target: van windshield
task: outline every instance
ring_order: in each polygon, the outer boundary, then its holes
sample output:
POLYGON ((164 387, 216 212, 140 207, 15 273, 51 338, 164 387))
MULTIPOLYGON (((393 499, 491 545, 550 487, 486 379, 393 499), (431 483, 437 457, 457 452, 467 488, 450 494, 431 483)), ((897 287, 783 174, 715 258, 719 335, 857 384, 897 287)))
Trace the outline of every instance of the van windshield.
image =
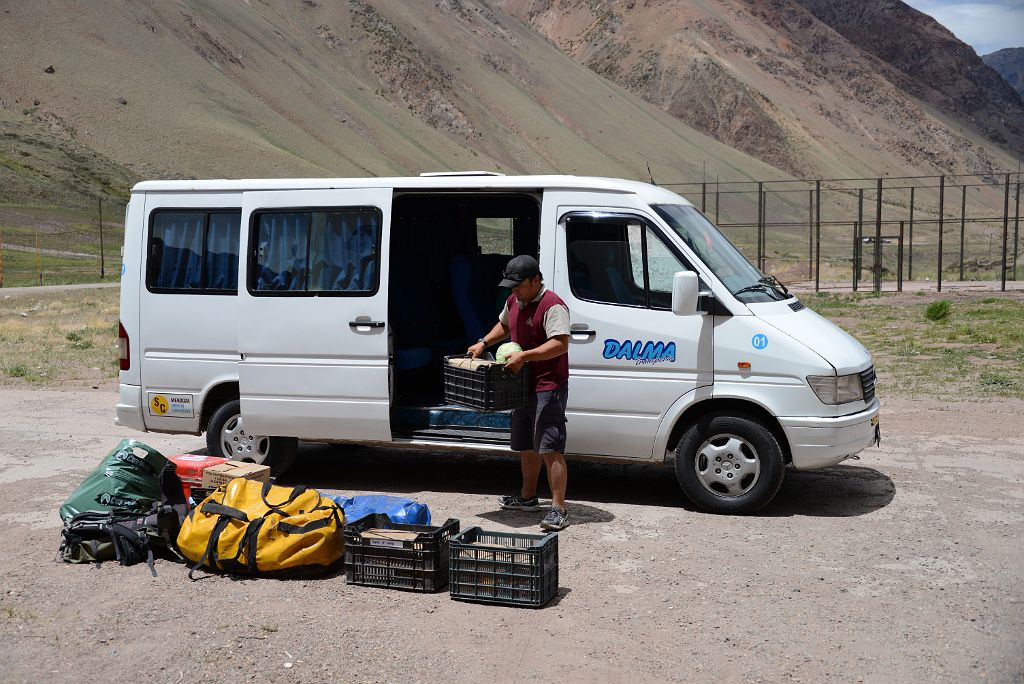
POLYGON ((771 277, 767 277, 747 261, 743 255, 723 234, 694 207, 686 205, 663 204, 651 206, 658 214, 706 264, 737 299, 749 303, 784 300, 790 297, 784 287, 771 277))

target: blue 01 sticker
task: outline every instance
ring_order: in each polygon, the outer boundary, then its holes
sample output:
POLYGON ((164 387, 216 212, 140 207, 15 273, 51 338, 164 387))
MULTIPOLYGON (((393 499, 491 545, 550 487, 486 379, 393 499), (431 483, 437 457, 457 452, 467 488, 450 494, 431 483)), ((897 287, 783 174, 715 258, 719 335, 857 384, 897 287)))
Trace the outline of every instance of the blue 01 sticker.
POLYGON ((769 341, 767 336, 761 333, 754 335, 751 341, 753 347, 758 350, 764 350, 768 345, 769 341))

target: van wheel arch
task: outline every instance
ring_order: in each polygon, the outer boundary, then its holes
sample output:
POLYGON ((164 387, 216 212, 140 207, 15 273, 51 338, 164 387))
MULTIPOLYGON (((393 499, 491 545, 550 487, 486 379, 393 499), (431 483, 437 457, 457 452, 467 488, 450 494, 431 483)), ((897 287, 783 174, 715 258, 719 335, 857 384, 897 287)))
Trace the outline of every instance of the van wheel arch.
POLYGON ((219 402, 205 400, 203 409, 208 452, 212 455, 237 460, 254 462, 269 466, 274 477, 279 476, 288 470, 296 460, 298 440, 293 437, 267 436, 254 436, 245 432, 241 413, 239 396, 228 393, 224 395, 224 400, 219 402), (227 435, 243 436, 242 443, 249 448, 237 453, 232 453, 222 445, 227 435), (208 408, 210 413, 206 418, 208 408))
POLYGON ((207 391, 203 401, 199 428, 201 432, 207 431, 211 417, 222 405, 229 401, 236 400, 240 398, 239 386, 237 382, 225 382, 214 386, 207 391))
POLYGON ((786 464, 790 464, 792 460, 791 450, 784 431, 776 418, 765 409, 756 403, 737 399, 707 399, 687 408, 677 420, 670 434, 666 450, 674 454, 683 436, 695 423, 709 414, 728 415, 749 419, 759 423, 772 433, 781 449, 786 464))

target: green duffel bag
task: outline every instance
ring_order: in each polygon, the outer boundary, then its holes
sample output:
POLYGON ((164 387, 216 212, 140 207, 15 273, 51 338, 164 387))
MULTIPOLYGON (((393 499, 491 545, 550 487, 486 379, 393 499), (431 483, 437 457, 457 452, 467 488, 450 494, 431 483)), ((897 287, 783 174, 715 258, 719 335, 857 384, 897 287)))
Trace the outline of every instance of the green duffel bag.
POLYGON ((60 515, 65 524, 81 512, 110 512, 147 514, 153 509, 153 504, 161 502, 161 477, 168 466, 173 469, 173 464, 156 450, 134 439, 125 439, 114 448, 91 474, 86 477, 60 508, 60 515))

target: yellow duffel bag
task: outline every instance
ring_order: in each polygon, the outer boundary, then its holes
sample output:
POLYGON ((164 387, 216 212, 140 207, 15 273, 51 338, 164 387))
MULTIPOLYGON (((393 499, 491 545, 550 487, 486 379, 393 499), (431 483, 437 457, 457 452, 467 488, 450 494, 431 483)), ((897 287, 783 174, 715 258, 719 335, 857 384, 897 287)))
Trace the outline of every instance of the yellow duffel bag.
POLYGON ((237 477, 221 486, 190 511, 182 524, 177 540, 178 549, 192 564, 189 577, 200 567, 210 569, 266 576, 313 576, 340 567, 344 556, 344 512, 337 503, 304 486, 292 488, 237 477))

